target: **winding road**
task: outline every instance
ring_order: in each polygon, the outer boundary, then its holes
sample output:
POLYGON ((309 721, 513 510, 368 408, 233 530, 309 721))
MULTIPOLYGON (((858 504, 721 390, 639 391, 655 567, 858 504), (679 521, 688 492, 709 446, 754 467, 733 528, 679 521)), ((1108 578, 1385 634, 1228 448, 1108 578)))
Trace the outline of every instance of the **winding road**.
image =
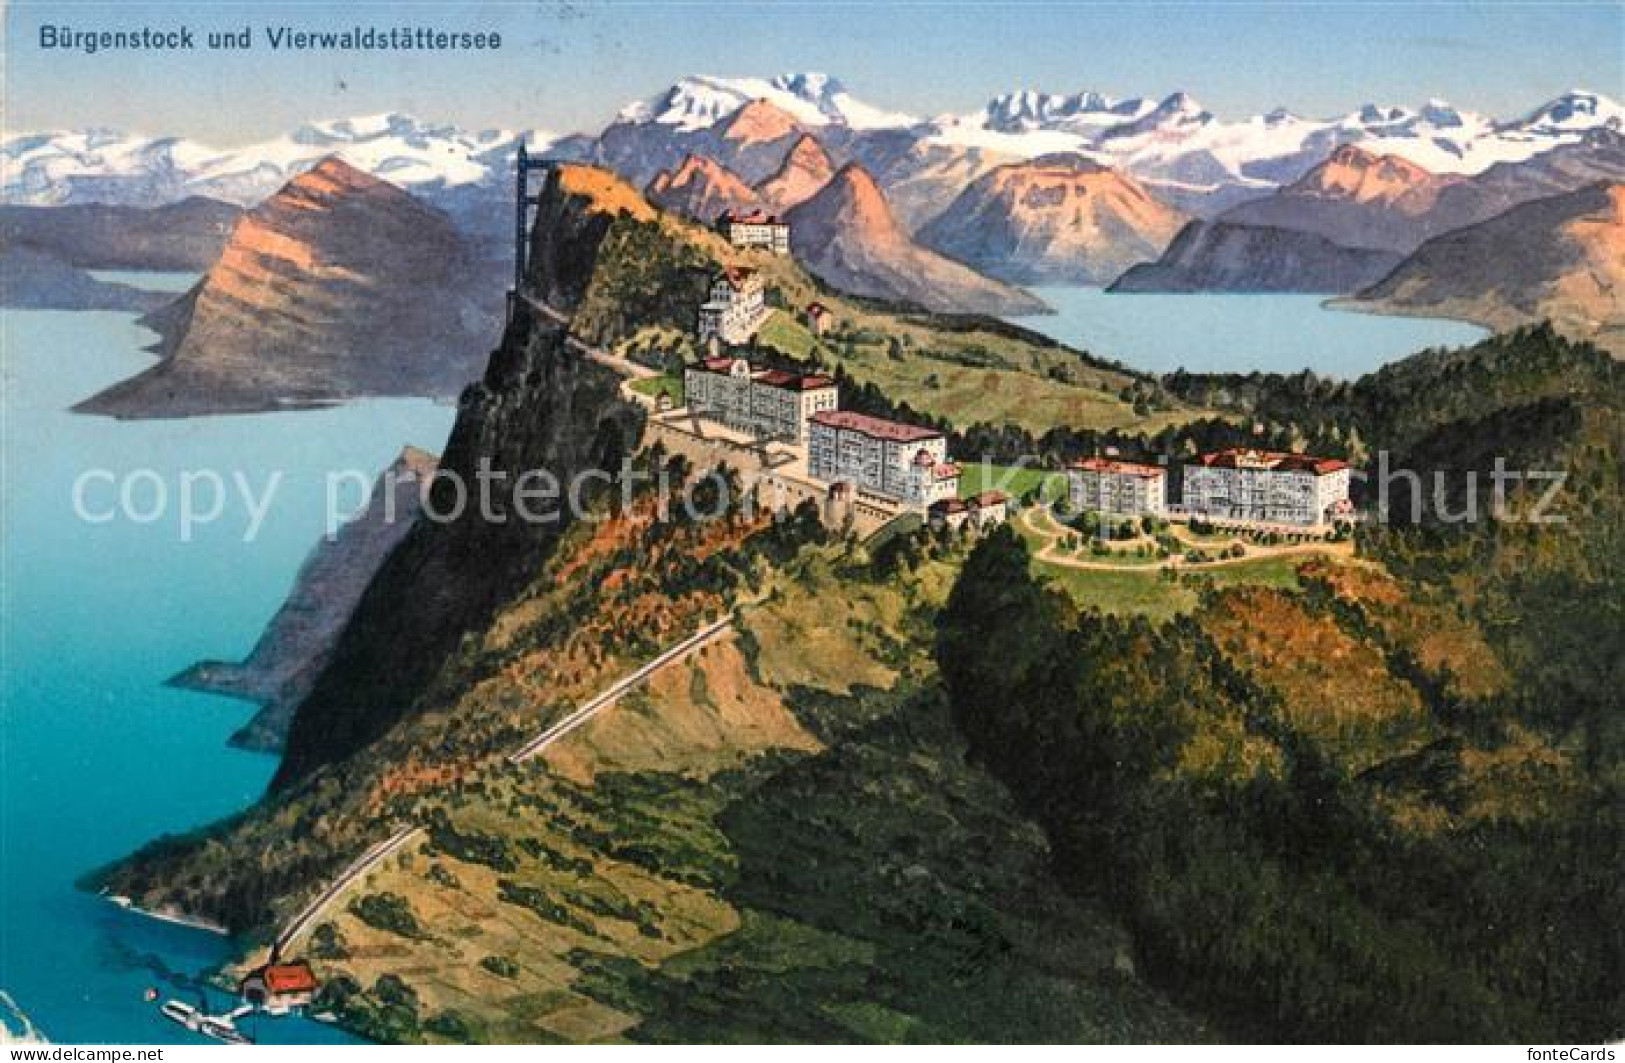
MULTIPOLYGON (((661 375, 658 371, 611 353, 603 348, 589 344, 566 332, 566 346, 593 361, 625 376, 637 379, 651 378, 661 375)), ((536 312, 559 324, 568 326, 570 320, 568 316, 524 291, 518 291, 516 296, 536 312)))

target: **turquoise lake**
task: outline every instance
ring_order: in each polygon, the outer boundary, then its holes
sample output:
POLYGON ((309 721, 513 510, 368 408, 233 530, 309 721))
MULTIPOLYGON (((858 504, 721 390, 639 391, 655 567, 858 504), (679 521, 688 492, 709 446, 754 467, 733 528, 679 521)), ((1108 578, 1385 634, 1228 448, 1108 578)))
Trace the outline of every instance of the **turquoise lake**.
MULTIPOLYGON (((155 338, 125 313, 5 312, 3 319, 3 545, 0 550, 0 985, 52 1042, 170 1042, 201 1039, 162 1019, 142 995, 147 987, 195 1003, 191 982, 227 957, 226 939, 130 913, 74 887, 77 878, 167 832, 182 832, 246 807, 262 792, 275 766, 272 757, 229 749, 225 741, 253 710, 247 703, 166 688, 162 681, 199 658, 244 656, 288 590, 300 562, 324 530, 328 471, 355 469, 375 475, 408 443, 439 452, 456 411, 425 401, 376 401, 317 411, 171 421, 124 422, 67 413, 68 406, 153 362, 140 348, 155 338), (258 491, 276 469, 284 474, 256 539, 242 541, 249 519, 241 501, 228 502, 219 522, 197 527, 186 543, 176 520, 87 522, 75 516, 73 484, 87 469, 151 470, 174 498, 182 472, 214 469, 227 479, 239 472, 258 491)), ((263 1042, 344 1041, 342 1032, 305 1020, 247 1020, 251 1033, 263 1042)), ((98 480, 84 499, 93 516, 118 500, 113 486, 98 480)), ((146 276, 141 284, 179 291, 190 277, 146 276)), ((153 478, 143 476, 133 499, 140 509, 154 502, 153 478)))
POLYGON ((1096 355, 1120 361, 1135 369, 1161 374, 1184 368, 1192 372, 1296 372, 1306 368, 1322 375, 1350 379, 1428 347, 1468 345, 1487 334, 1475 325, 1442 319, 1384 316, 1324 308, 1323 295, 1263 293, 1109 293, 1099 288, 1032 288, 1057 314, 1013 319, 1019 324, 1096 355))

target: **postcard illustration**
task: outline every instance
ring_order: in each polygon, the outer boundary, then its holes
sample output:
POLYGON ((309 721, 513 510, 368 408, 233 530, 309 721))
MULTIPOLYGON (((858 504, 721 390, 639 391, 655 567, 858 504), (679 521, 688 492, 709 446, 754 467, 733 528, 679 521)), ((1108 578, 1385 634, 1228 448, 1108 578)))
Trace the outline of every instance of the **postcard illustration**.
POLYGON ((84 1045, 713 1043, 1550 1044, 1606 1061, 1625 1028, 1625 8, 1617 2, 1471 4, 550 0, 531 3, 13 3, 3 5, 0 729, 0 1041, 84 1045))

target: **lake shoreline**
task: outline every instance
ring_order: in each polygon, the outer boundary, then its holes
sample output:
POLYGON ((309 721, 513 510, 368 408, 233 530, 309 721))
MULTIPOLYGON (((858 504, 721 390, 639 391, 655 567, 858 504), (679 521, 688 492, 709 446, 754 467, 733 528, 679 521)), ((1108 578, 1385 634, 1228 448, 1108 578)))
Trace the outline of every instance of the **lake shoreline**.
POLYGON ((1241 292, 1161 293, 1113 293, 1097 286, 1038 288, 1034 292, 1058 311, 1054 317, 1026 319, 1025 326, 1090 355, 1119 362, 1132 371, 1159 377, 1181 370, 1193 374, 1297 373, 1307 370, 1317 375, 1350 381, 1429 347, 1466 346, 1491 334, 1482 324, 1437 316, 1386 314, 1338 304, 1339 297, 1318 293, 1241 292))

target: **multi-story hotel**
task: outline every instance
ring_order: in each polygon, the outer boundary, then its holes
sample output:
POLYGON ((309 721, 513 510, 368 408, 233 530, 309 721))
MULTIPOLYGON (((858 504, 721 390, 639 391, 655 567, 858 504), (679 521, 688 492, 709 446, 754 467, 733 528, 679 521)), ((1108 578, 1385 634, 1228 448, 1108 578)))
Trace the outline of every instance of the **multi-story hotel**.
POLYGON ((1166 512, 1166 478, 1164 469, 1155 466, 1090 457, 1072 464, 1067 469, 1070 502, 1074 510, 1131 516, 1160 515, 1166 512))
POLYGON ((770 312, 766 305, 762 280, 754 270, 734 267, 727 267, 718 272, 713 279, 707 301, 698 310, 698 336, 703 345, 713 337, 727 344, 747 343, 763 323, 770 312))
POLYGON ((1236 448, 1203 455, 1183 468, 1183 507, 1193 515, 1239 520, 1316 526, 1348 511, 1349 467, 1345 461, 1296 454, 1236 448))
POLYGON ((717 227, 733 246, 741 248, 761 248, 780 255, 788 255, 790 251, 790 226, 779 218, 759 209, 740 215, 728 210, 718 217, 717 227))
POLYGON ((850 411, 830 410, 811 415, 809 427, 809 473, 824 482, 853 484, 859 491, 866 491, 920 508, 958 496, 959 468, 947 461, 945 436, 935 430, 908 425, 850 411))
POLYGON ((754 368, 743 358, 716 357, 687 365, 684 376, 686 400, 689 409, 699 416, 758 437, 807 443, 809 418, 823 411, 834 411, 838 406, 838 387, 830 377, 754 368))

